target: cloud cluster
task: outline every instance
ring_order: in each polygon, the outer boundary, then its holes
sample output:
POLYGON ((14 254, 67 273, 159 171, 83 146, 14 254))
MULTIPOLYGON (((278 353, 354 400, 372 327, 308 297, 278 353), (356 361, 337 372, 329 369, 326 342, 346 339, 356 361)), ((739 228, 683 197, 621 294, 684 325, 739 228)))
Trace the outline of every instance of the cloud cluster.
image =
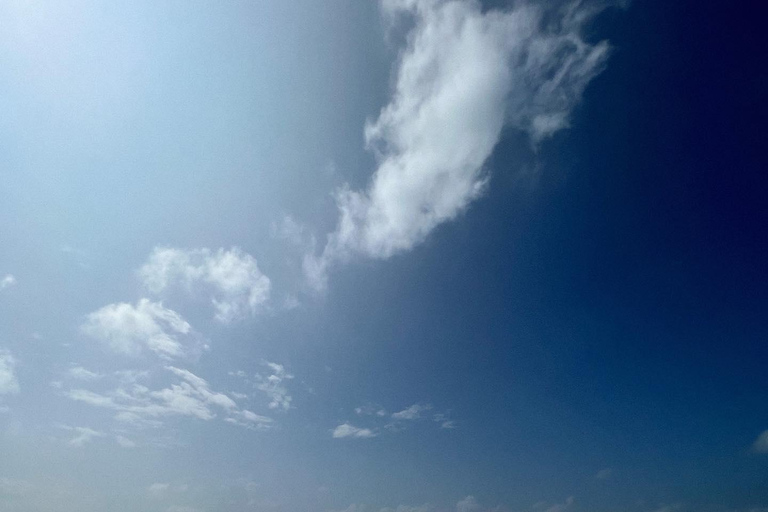
POLYGON ((291 404, 292 398, 283 382, 294 378, 292 374, 287 373, 283 365, 271 362, 262 363, 271 370, 271 374, 264 376, 260 374, 255 375, 256 382, 255 385, 256 389, 266 394, 270 401, 268 405, 269 409, 280 409, 286 411, 291 408, 291 404))
POLYGON ((86 334, 106 344, 116 352, 135 357, 147 349, 166 360, 197 355, 202 347, 202 339, 182 317, 174 311, 166 308, 160 303, 144 298, 139 300, 135 306, 127 303, 110 304, 88 315, 80 329, 86 334))
POLYGON ((250 255, 235 247, 229 250, 221 248, 214 252, 206 248, 189 250, 159 247, 153 250, 147 262, 139 269, 138 274, 146 288, 153 293, 158 294, 173 286, 179 285, 191 292, 200 287, 207 289, 211 295, 211 301, 215 309, 215 318, 222 323, 227 323, 256 313, 265 306, 270 297, 271 283, 269 278, 261 272, 255 259, 250 255))
POLYGON ((598 10, 578 0, 547 5, 543 2, 517 2, 508 10, 484 10, 478 1, 434 0, 383 0, 384 14, 395 24, 404 18, 413 27, 407 37, 407 46, 400 56, 392 99, 381 111, 378 119, 365 125, 366 145, 375 152, 379 163, 366 190, 340 189, 335 196, 339 212, 338 227, 330 235, 322 252, 304 257, 304 273, 315 290, 325 288, 329 266, 357 254, 382 259, 416 246, 437 226, 456 217, 482 193, 489 179, 484 167, 506 124, 527 133, 535 144, 568 126, 570 115, 590 80, 602 69, 608 53, 608 43, 589 44, 581 36, 582 28, 598 10))

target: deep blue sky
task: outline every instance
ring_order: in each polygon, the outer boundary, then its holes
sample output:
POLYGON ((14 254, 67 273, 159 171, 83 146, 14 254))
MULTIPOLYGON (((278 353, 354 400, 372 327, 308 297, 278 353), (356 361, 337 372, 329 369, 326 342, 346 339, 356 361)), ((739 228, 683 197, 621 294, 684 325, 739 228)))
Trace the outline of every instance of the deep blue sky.
MULTIPOLYGON (((444 83, 474 84, 470 71, 486 72, 476 88, 495 80, 493 63, 454 32, 410 48, 406 36, 413 27, 439 27, 443 1, 427 5, 424 16, 390 26, 389 10, 372 2, 183 4, 9 5, 0 11, 0 141, 0 290, 0 509, 15 511, 81 510, 216 511, 279 511, 742 512, 768 509, 768 344, 768 160, 765 155, 768 74, 760 9, 717 2, 636 2, 602 11, 574 30, 590 45, 607 40, 611 51, 593 75, 584 54, 574 60, 583 67, 546 97, 546 66, 563 70, 562 53, 546 53, 543 66, 512 64, 511 88, 494 101, 464 90, 436 104, 437 119, 409 125, 413 108, 378 122, 380 109, 423 91, 397 80, 403 62, 418 70, 437 47, 436 69, 451 69, 444 83), (423 155, 444 154, 458 162, 463 152, 417 143, 438 131, 475 151, 497 110, 509 109, 487 156, 447 170, 423 155), (120 302, 183 345, 183 357, 154 348, 153 334, 117 317, 120 302), (547 134, 510 106, 519 99, 570 119, 547 134), (346 182, 363 206, 353 212, 351 234, 344 239, 337 210, 357 204, 337 195, 346 182), (458 189, 467 200, 434 225, 426 217, 458 189), (489 180, 477 196, 463 190, 462 172, 475 165, 470 181, 489 180), (408 170, 398 180, 377 182, 392 161, 408 170), (366 151, 365 124, 384 126, 384 134, 366 151), (161 314, 183 316, 193 333, 174 331, 161 314), (262 274, 270 281, 269 298, 251 299, 262 274), (219 273, 230 264, 244 272, 227 281, 219 273), (451 133, 453 108, 468 122, 451 133), (162 402, 173 391, 196 402, 162 402), (313 279, 306 261, 318 263, 322 280, 313 279), (146 371, 130 382, 118 370, 146 371), (177 266, 155 267, 163 253, 177 266), (219 305, 242 308, 224 318, 219 305), (167 285, 153 285, 152 275, 169 279, 167 285), (157 307, 141 310, 144 297, 157 307)), ((532 25, 510 18, 477 33, 513 38, 532 25)), ((511 3, 459 3, 468 19, 479 19, 511 3)), ((528 3, 567 28, 563 2, 528 3)), ((421 77, 439 92, 440 74, 421 77)))

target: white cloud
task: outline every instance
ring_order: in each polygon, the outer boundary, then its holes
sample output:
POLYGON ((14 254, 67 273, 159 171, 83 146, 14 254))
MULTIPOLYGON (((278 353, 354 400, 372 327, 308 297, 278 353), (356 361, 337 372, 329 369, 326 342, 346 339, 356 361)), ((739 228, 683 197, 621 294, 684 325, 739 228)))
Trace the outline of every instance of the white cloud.
POLYGON ((15 374, 16 360, 8 350, 0 349, 0 395, 18 393, 20 388, 17 378, 15 374))
POLYGON ((172 310, 163 307, 162 303, 153 302, 145 298, 138 301, 136 306, 126 303, 110 304, 88 315, 81 328, 84 333, 105 343, 116 352, 136 357, 145 350, 149 350, 165 359, 193 356, 202 349, 201 338, 179 314, 172 310))
POLYGON ((456 423, 447 416, 447 414, 442 413, 438 413, 433 416, 433 420, 437 423, 439 423, 441 429, 452 429, 456 428, 456 423))
POLYGON ((223 393, 212 390, 208 382, 187 370, 167 365, 166 370, 181 380, 159 390, 152 390, 145 386, 137 383, 126 384, 106 393, 98 393, 84 389, 72 389, 65 392, 65 396, 72 400, 98 407, 116 411, 115 419, 128 426, 139 428, 149 428, 162 426, 161 419, 167 417, 191 417, 203 420, 211 420, 222 414, 228 422, 252 428, 267 428, 273 420, 265 416, 261 416, 247 410, 241 410, 232 398, 223 393))
POLYGON ((383 0, 383 11, 394 23, 407 17, 413 27, 399 61, 392 99, 382 110, 377 120, 365 126, 366 145, 374 151, 379 161, 367 190, 340 189, 336 196, 340 219, 320 255, 306 255, 303 268, 309 284, 320 291, 325 285, 329 266, 357 254, 382 259, 418 245, 435 227, 458 216, 482 193, 489 179, 484 167, 506 124, 528 133, 534 144, 568 126, 570 113, 590 80, 602 69, 608 52, 607 43, 590 44, 581 39, 580 30, 597 10, 575 1, 547 6, 543 3, 517 2, 509 10, 483 10, 479 1, 421 0, 383 0))
POLYGON ((153 293, 157 294, 176 284, 182 285, 190 292, 197 286, 202 285, 207 286, 212 296, 211 300, 216 311, 215 318, 225 324, 248 315, 256 313, 265 307, 270 295, 271 285, 270 279, 259 270, 256 260, 250 255, 235 247, 227 251, 221 248, 214 252, 206 248, 191 250, 158 247, 154 249, 147 263, 139 269, 138 273, 146 288, 153 293))
POLYGON ((7 288, 14 285, 17 281, 15 277, 10 274, 6 274, 0 281, 0 290, 7 288))
POLYGON ((287 373, 283 365, 270 362, 264 362, 263 364, 271 369, 272 373, 267 376, 256 374, 255 377, 256 381, 255 388, 267 395, 270 400, 269 409, 278 409, 287 410, 291 408, 291 404, 292 398, 283 382, 293 379, 293 375, 287 373))
POLYGON ((753 444, 753 451, 760 453, 768 453, 768 430, 764 430, 758 437, 753 444))
POLYGON ((420 418, 423 411, 429 410, 433 407, 429 404, 425 405, 415 404, 401 411, 392 414, 392 418, 396 420, 412 420, 420 418))
POLYGON ((356 427, 348 423, 344 423, 336 427, 332 432, 333 438, 345 438, 349 437, 356 438, 370 438, 375 437, 379 434, 369 429, 356 427))
POLYGON ((79 380, 90 381, 100 379, 102 375, 91 371, 86 369, 81 366, 76 366, 71 368, 67 371, 67 375, 71 378, 79 380))

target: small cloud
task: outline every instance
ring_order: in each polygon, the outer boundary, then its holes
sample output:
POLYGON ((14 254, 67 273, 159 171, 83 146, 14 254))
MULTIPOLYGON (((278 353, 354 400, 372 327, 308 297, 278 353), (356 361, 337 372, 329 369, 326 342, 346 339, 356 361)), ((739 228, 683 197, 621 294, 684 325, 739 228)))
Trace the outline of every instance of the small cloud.
POLYGON ((4 349, 0 349, 0 395, 7 394, 14 394, 19 392, 20 388, 15 372, 17 361, 9 351, 4 349))
POLYGON ((463 499, 457 503, 456 508, 457 512, 471 512, 479 510, 481 508, 479 504, 475 498, 470 495, 463 499))
POLYGON ((758 437, 753 444, 752 448, 755 452, 760 453, 768 453, 768 430, 764 430, 758 437))
POLYGON ((432 406, 428 404, 426 405, 415 404, 401 411, 392 414, 392 418, 396 420, 412 420, 420 418, 422 412, 432 409, 432 406))
POLYGON ((595 478, 599 480, 605 480, 609 479, 612 475, 614 471, 610 468, 605 468, 603 469, 602 469, 596 473, 595 478))
POLYGON ((292 396, 288 393, 285 382, 294 378, 294 376, 286 372, 284 366, 273 362, 264 361, 262 364, 270 369, 271 373, 266 376, 259 374, 255 374, 256 381, 255 388, 265 394, 270 400, 268 407, 271 409, 281 409, 285 411, 289 410, 291 407, 292 396))
POLYGON ((62 425, 61 428, 74 432, 75 436, 68 443, 70 446, 81 447, 95 438, 105 437, 105 433, 86 427, 73 427, 62 425))
POLYGON ((130 449, 136 447, 136 443, 129 439, 121 435, 116 435, 115 439, 118 445, 124 448, 130 449))
POLYGON ((377 433, 369 429, 356 427, 348 423, 344 423, 332 430, 332 434, 333 438, 345 438, 349 437, 354 438, 372 438, 377 436, 377 433))
POLYGON ((168 491, 170 487, 170 483, 152 483, 148 488, 148 492, 153 495, 157 496, 163 494, 168 491))
POLYGON ((13 275, 9 274, 6 274, 0 281, 0 290, 10 287, 16 284, 17 280, 16 279, 13 275))

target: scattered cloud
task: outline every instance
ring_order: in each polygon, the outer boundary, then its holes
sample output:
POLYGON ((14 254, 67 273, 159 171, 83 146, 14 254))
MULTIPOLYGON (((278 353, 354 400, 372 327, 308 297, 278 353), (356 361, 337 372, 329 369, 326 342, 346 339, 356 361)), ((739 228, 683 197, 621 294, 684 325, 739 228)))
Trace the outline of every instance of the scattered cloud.
MULTIPOLYGON (((759 435, 753 444, 753 450, 758 453, 768 453, 768 430, 765 430, 759 435)), ((1 377, 0 382, 2 382, 1 377)))
POLYGON ((345 438, 349 437, 354 438, 370 438, 378 436, 379 434, 367 428, 358 428, 348 423, 344 423, 332 430, 332 434, 333 438, 345 438))
POLYGON ((335 193, 340 218, 320 254, 307 254, 303 267, 308 283, 318 291, 326 287, 328 267, 357 255, 383 259, 410 249, 421 242, 438 226, 457 217, 484 192, 489 178, 484 166, 507 124, 528 134, 534 145, 569 125, 570 114, 590 80, 602 69, 609 51, 607 43, 590 44, 581 37, 582 28, 598 10, 576 1, 547 3, 518 2, 507 10, 484 10, 479 2, 454 2, 430 0, 384 0, 381 6, 393 25, 406 18, 412 27, 398 63, 392 99, 381 111, 378 119, 365 125, 366 146, 374 152, 379 163, 366 190, 343 187, 335 193))
POLYGON ((130 439, 121 435, 116 435, 115 440, 119 446, 123 447, 128 449, 136 447, 136 443, 130 439))
POLYGON ((17 361, 9 351, 5 349, 0 349, 0 395, 7 394, 14 394, 19 392, 20 388, 15 372, 17 361))
POLYGON ((131 356, 137 356, 147 349, 164 359, 196 356, 204 347, 201 336, 195 332, 187 321, 174 311, 166 308, 160 303, 143 298, 134 306, 127 303, 117 303, 108 305, 88 315, 80 329, 86 334, 106 344, 116 352, 131 356))
POLYGON ((1 279, 0 280, 0 290, 10 287, 16 284, 17 280, 16 279, 13 275, 9 274, 7 274, 1 279))
POLYGON ((270 374, 266 376, 259 374, 255 374, 255 388, 265 394, 271 400, 268 405, 270 409, 280 409, 286 411, 290 409, 292 398, 283 382, 293 379, 294 376, 286 372, 284 366, 273 362, 264 362, 263 364, 271 370, 270 374))
POLYGON ((181 285, 191 293, 199 287, 207 288, 211 295, 211 301, 216 311, 215 318, 222 323, 228 323, 246 316, 255 314, 264 308, 270 297, 271 283, 269 278, 261 272, 254 258, 237 247, 227 250, 221 248, 214 252, 207 248, 190 250, 159 247, 154 249, 147 263, 140 268, 138 273, 144 285, 150 292, 158 294, 175 285, 181 285))
POLYGON ((447 414, 442 413, 438 413, 433 416, 433 420, 440 425, 440 429, 453 429, 457 427, 455 421, 450 419, 447 414))
POLYGON ((377 405, 373 404, 366 404, 368 405, 361 406, 354 409, 355 413, 362 416, 372 416, 383 417, 387 416, 387 411, 383 408, 377 405))
POLYGON ((558 503, 550 506, 546 508, 544 512, 563 512, 570 509, 574 502, 574 497, 572 496, 566 499, 563 503, 558 503))

